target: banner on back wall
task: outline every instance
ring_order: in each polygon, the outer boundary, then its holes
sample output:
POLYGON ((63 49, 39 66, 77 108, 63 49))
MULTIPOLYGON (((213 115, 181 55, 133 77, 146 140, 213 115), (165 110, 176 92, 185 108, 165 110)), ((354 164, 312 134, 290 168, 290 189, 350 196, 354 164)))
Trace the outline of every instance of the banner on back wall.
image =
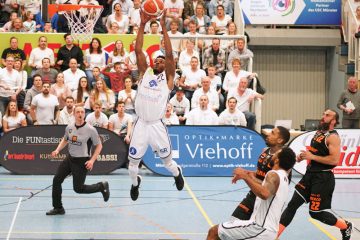
MULTIPOLYGON (((237 167, 241 167, 245 169, 255 171, 258 157, 265 146, 265 142, 260 134, 249 129, 245 128, 230 126, 170 126, 169 131, 172 147, 172 154, 173 158, 182 168, 185 176, 232 176, 233 169, 237 167)), ((164 167, 159 157, 149 147, 143 159, 144 162, 149 169, 156 173, 169 176, 171 175, 164 167)))
POLYGON ((268 24, 287 25, 341 25, 341 0, 240 0, 240 5, 243 11, 245 20, 245 24, 263 24, 270 25, 268 24))
MULTIPOLYGON (((0 140, 0 164, 12 173, 37 175, 42 174, 55 174, 58 166, 66 157, 68 153, 66 146, 57 157, 53 158, 50 153, 55 150, 64 135, 65 125, 60 126, 41 125, 39 126, 29 126, 16 129, 5 134, 0 140)), ((122 166, 127 160, 127 149, 125 144, 118 135, 106 129, 101 128, 97 128, 100 137, 103 145, 102 151, 94 165, 93 170, 88 174, 107 174, 122 166)))
MULTIPOLYGON (((336 129, 341 139, 341 152, 339 161, 338 166, 334 168, 333 172, 334 172, 336 178, 360 178, 360 130, 354 129, 336 129)), ((316 131, 310 131, 312 132, 307 132, 293 139, 290 146, 296 154, 299 154, 301 150, 305 150, 309 146, 312 139, 316 131)), ((297 171, 302 174, 305 174, 307 165, 307 161, 303 161, 296 164, 294 168, 297 171)))

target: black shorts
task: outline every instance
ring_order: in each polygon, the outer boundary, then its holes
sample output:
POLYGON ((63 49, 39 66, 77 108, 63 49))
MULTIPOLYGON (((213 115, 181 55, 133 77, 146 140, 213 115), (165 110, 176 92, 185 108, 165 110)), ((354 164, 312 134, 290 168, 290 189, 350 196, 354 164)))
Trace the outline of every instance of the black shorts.
POLYGON ((256 196, 252 191, 249 191, 247 195, 246 196, 235 210, 232 215, 232 216, 237 218, 241 220, 249 220, 253 212, 256 196))
POLYGON ((300 181, 295 187, 296 191, 303 197, 306 203, 310 203, 309 208, 310 211, 320 211, 326 209, 331 209, 331 205, 332 197, 335 186, 335 181, 334 174, 330 171, 323 171, 321 172, 307 172, 300 181))

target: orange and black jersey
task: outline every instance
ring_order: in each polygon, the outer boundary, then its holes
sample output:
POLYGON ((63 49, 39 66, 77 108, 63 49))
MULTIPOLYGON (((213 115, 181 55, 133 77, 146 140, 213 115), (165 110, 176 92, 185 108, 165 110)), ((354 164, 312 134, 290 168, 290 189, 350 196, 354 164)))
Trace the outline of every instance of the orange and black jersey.
POLYGON ((261 179, 259 180, 263 181, 267 172, 271 170, 274 165, 273 161, 272 160, 272 156, 275 155, 270 153, 270 148, 267 148, 260 156, 257 163, 256 178, 261 179))
MULTIPOLYGON (((330 131, 325 132, 319 131, 317 131, 311 141, 310 148, 309 146, 309 151, 313 154, 317 156, 326 156, 330 155, 328 147, 326 143, 326 139, 332 134, 334 134, 338 135, 337 131, 336 130, 332 130, 330 131)), ((313 160, 312 159, 309 165, 307 170, 315 172, 317 171, 321 171, 333 169, 336 165, 330 165, 317 162, 313 160)))

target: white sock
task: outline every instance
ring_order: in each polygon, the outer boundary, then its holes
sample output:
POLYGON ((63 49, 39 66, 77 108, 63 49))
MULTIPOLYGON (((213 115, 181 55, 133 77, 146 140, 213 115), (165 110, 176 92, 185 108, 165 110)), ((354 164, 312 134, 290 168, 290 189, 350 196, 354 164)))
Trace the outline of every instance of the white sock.
POLYGON ((138 176, 140 160, 137 160, 129 159, 129 164, 128 169, 129 175, 131 179, 133 187, 138 185, 137 175, 138 176))
POLYGON ((177 163, 172 159, 172 155, 170 154, 167 158, 163 159, 162 160, 163 163, 165 167, 168 171, 172 173, 173 176, 178 176, 180 174, 177 163))

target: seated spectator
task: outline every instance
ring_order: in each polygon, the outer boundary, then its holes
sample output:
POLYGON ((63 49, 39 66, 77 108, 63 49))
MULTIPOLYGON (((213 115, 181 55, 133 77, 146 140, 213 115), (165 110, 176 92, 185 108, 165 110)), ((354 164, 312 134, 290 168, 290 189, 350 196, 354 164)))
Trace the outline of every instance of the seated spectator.
POLYGON ((114 0, 112 3, 112 9, 116 9, 114 8, 115 4, 119 3, 121 7, 121 10, 123 15, 127 15, 129 11, 134 5, 133 1, 129 0, 114 0))
MULTIPOLYGON (((222 40, 221 43, 221 49, 222 49, 229 53, 230 52, 235 49, 236 49, 236 40, 222 40)), ((235 23, 233 22, 229 22, 226 33, 225 32, 224 36, 233 36, 237 35, 237 27, 235 23)))
MULTIPOLYGON (((194 37, 202 35, 198 32, 197 31, 197 25, 196 21, 192 20, 190 20, 188 24, 188 32, 185 33, 184 36, 192 36, 194 37)), ((203 40, 199 39, 188 39, 194 41, 194 46, 196 51, 201 52, 203 47, 203 40)), ((187 49, 186 41, 182 43, 186 45, 181 48, 183 49, 187 49)))
MULTIPOLYGON (((14 11, 10 13, 10 17, 8 22, 5 23, 2 27, 1 29, 0 27, 0 32, 9 32, 11 31, 12 21, 17 18, 19 17, 17 12, 15 11, 14 11)), ((5 15, 5 12, 4 11, 0 12, 4 15, 5 15)))
POLYGON ((75 101, 75 107, 80 106, 84 107, 86 113, 90 113, 91 112, 90 101, 90 86, 86 77, 84 76, 80 78, 77 89, 74 91, 73 91, 72 95, 75 101))
POLYGON ((93 105, 93 110, 95 111, 91 113, 86 116, 86 122, 95 127, 108 128, 108 118, 102 111, 102 102, 100 101, 95 101, 93 105))
POLYGON ((125 103, 121 101, 117 103, 117 113, 115 113, 109 117, 109 121, 108 128, 109 130, 114 132, 122 138, 127 145, 130 143, 130 135, 131 137, 133 119, 131 115, 126 113, 125 112, 125 103))
POLYGON ((208 106, 209 104, 209 100, 207 96, 208 95, 204 95, 199 98, 199 107, 192 110, 185 116, 186 118, 186 125, 218 125, 218 117, 216 113, 208 106))
POLYGON ((127 67, 125 71, 122 69, 121 64, 120 62, 116 62, 114 65, 115 72, 106 72, 106 69, 110 69, 108 67, 103 70, 102 73, 103 75, 107 76, 110 80, 111 85, 111 89, 115 95, 115 98, 116 100, 119 92, 120 91, 124 89, 124 79, 129 76, 131 71, 130 71, 127 67))
POLYGON ((74 44, 74 42, 73 38, 70 33, 65 33, 67 34, 64 34, 65 45, 61 46, 57 54, 57 59, 56 63, 60 66, 61 71, 65 72, 64 71, 70 68, 70 61, 72 58, 76 59, 77 64, 79 64, 77 67, 81 68, 81 64, 83 63, 83 53, 80 47, 74 44))
POLYGON ((216 17, 218 6, 223 6, 224 12, 226 14, 230 16, 231 18, 233 15, 233 10, 232 1, 228 0, 210 0, 210 2, 208 7, 209 13, 209 15, 212 19, 215 15, 216 17))
POLYGON ((40 75, 35 74, 33 77, 33 86, 28 90, 27 90, 25 98, 23 111, 24 113, 27 117, 27 122, 30 124, 32 124, 32 119, 30 113, 32 99, 37 95, 41 93, 42 93, 42 79, 40 75))
POLYGON ((8 105, 4 116, 2 122, 3 132, 6 133, 10 131, 23 126, 27 126, 26 118, 24 114, 21 111, 20 113, 17 106, 17 102, 13 100, 11 100, 8 105))
POLYGON ((222 85, 222 81, 220 76, 216 75, 216 67, 211 64, 210 64, 207 69, 208 71, 207 76, 210 80, 210 88, 214 91, 218 93, 219 99, 219 111, 222 111, 224 108, 224 104, 225 100, 223 94, 221 93, 222 85))
POLYGON ((72 93, 69 87, 64 84, 64 74, 62 73, 58 73, 56 77, 56 83, 51 85, 50 92, 50 93, 58 98, 58 104, 59 110, 61 110, 64 108, 65 104, 65 100, 72 95, 72 93))
POLYGON ((92 71, 92 73, 94 78, 94 82, 92 82, 92 88, 94 88, 96 81, 100 80, 104 80, 106 84, 107 87, 110 88, 111 88, 110 78, 109 80, 109 78, 104 76, 101 72, 101 71, 99 67, 94 67, 92 71))
POLYGON ((57 32, 56 29, 53 29, 51 23, 52 22, 45 22, 44 24, 43 31, 41 32, 46 33, 55 33, 57 32))
POLYGON ((109 31, 108 29, 108 34, 120 34, 121 32, 120 33, 120 28, 118 24, 119 23, 114 22, 112 23, 111 23, 109 31))
POLYGON ((130 34, 135 35, 139 34, 138 33, 139 28, 138 25, 134 25, 131 30, 130 34))
POLYGON ((227 30, 227 27, 228 23, 232 21, 232 19, 229 15, 225 14, 223 5, 218 5, 216 9, 217 9, 216 15, 212 16, 211 23, 214 27, 216 32, 216 34, 221 35, 225 34, 227 30))
POLYGON ((179 25, 178 20, 172 20, 170 23, 170 31, 168 31, 168 35, 169 35, 172 46, 173 51, 176 52, 176 55, 179 56, 181 49, 182 40, 180 39, 172 39, 172 37, 177 36, 182 36, 184 35, 180 32, 178 30, 179 25))
MULTIPOLYGON (((69 87, 72 92, 73 92, 78 89, 76 88, 78 87, 80 78, 85 77, 87 77, 86 76, 85 72, 78 68, 78 63, 76 59, 75 58, 71 58, 69 62, 69 67, 71 67, 63 72, 64 76, 64 81, 65 85, 69 87)), ((90 80, 86 78, 89 82, 89 86, 91 86, 90 80)))
MULTIPOLYGON (((164 56, 165 58, 165 43, 164 39, 161 39, 160 45, 160 49, 154 52, 152 56, 153 61, 154 60, 158 57, 160 56, 164 56)), ((173 56, 174 58, 176 64, 178 60, 178 55, 175 51, 171 52, 173 53, 173 56)))
POLYGON ((39 37, 38 47, 33 49, 31 51, 28 63, 29 65, 32 69, 31 76, 35 75, 36 70, 42 68, 42 61, 45 57, 50 59, 50 66, 54 66, 55 63, 54 58, 54 51, 51 49, 47 47, 47 39, 44 35, 39 37))
POLYGON ((186 40, 186 50, 181 51, 179 58, 178 65, 181 71, 183 72, 186 68, 190 68, 190 64, 192 57, 197 57, 195 58, 200 59, 199 54, 195 49, 194 51, 194 46, 195 42, 192 40, 188 40, 190 39, 186 40))
POLYGON ((241 67, 241 69, 248 70, 248 65, 251 57, 252 59, 254 55, 252 51, 246 48, 245 41, 244 39, 238 39, 237 42, 237 47, 235 50, 231 51, 228 57, 228 63, 227 61, 228 70, 232 70, 232 62, 234 58, 240 59, 241 67))
POLYGON ((90 98, 90 105, 93 109, 94 108, 94 104, 99 101, 100 102, 102 107, 102 111, 108 116, 109 116, 114 113, 113 110, 115 103, 115 96, 112 90, 108 89, 105 84, 104 80, 98 80, 96 83, 95 87, 92 92, 90 98))
POLYGON ((44 83, 42 87, 42 93, 41 93, 37 95, 32 99, 30 111, 32 121, 34 125, 52 125, 57 124, 57 120, 59 112, 59 107, 58 98, 50 93, 50 84, 48 83, 44 83))
POLYGON ((110 32, 112 23, 116 22, 118 25, 119 28, 117 33, 124 34, 128 33, 129 23, 129 19, 127 15, 122 13, 120 3, 116 3, 113 7, 114 10, 112 14, 108 16, 106 23, 106 25, 108 32, 110 32))
POLYGON ((156 20, 158 19, 155 17, 153 18, 145 24, 144 33, 150 34, 154 34, 157 35, 161 33, 162 31, 162 27, 161 29, 160 22, 156 20))
POLYGON ((130 77, 128 77, 124 79, 125 85, 125 89, 120 91, 118 95, 118 102, 124 102, 125 113, 129 114, 130 115, 135 119, 136 116, 134 102, 135 104, 136 90, 131 89, 132 85, 132 81, 130 77))
MULTIPOLYGON (((207 35, 216 35, 215 29, 214 26, 210 25, 207 29, 207 35)), ((204 49, 207 49, 211 47, 212 43, 212 39, 207 39, 205 40, 204 41, 204 49)))
POLYGON ((175 112, 174 113, 173 108, 171 104, 169 103, 167 103, 166 110, 165 114, 162 120, 166 125, 179 125, 179 119, 175 112))
MULTIPOLYGON (((115 62, 121 62, 125 63, 126 58, 129 54, 124 47, 123 42, 120 40, 116 40, 114 46, 115 44, 114 50, 109 54, 108 63, 109 67, 113 67, 115 62)), ((113 72, 116 70, 113 68, 110 70, 113 72)), ((125 70, 124 68, 123 70, 125 70)))
POLYGON ((41 16, 41 0, 32 0, 30 1, 20 1, 21 3, 20 8, 22 17, 23 16, 25 16, 27 12, 31 12, 32 13, 34 17, 33 17, 36 23, 36 25, 39 25, 38 29, 41 30, 42 30, 43 22, 41 16))
POLYGON ((67 125, 75 121, 74 112, 74 107, 75 109, 74 102, 74 98, 70 96, 66 98, 65 103, 65 107, 60 111, 58 119, 58 124, 61 125, 67 125))
POLYGON ((206 10, 205 10, 203 5, 202 4, 198 4, 196 7, 195 15, 191 16, 190 21, 195 21, 197 30, 198 33, 202 34, 206 34, 207 32, 207 28, 211 25, 211 21, 210 17, 205 14, 206 10))
POLYGON ((220 49, 220 39, 216 38, 213 38, 211 47, 205 50, 203 54, 203 62, 202 69, 204 69, 207 73, 207 70, 210 64, 211 64, 216 67, 216 74, 221 77, 224 72, 225 68, 226 60, 226 52, 222 49, 220 49))
MULTIPOLYGON (((184 29, 188 22, 189 22, 190 18, 196 14, 196 7, 199 5, 205 6, 205 4, 203 0, 190 0, 188 1, 184 1, 184 8, 183 12, 184 24, 184 29)), ((203 13, 206 14, 206 12, 203 13)))
POLYGON ((133 0, 133 4, 134 6, 129 9, 128 18, 129 16, 129 24, 130 28, 133 28, 135 26, 139 26, 141 21, 140 18, 140 14, 141 0, 133 0))
MULTIPOLYGON (((131 51, 125 61, 125 64, 130 67, 129 68, 131 71, 131 75, 134 86, 137 83, 139 79, 139 74, 137 64, 137 62, 135 50, 134 50, 132 51, 131 51)), ((143 52, 145 56, 147 65, 149 66, 150 64, 150 59, 146 51, 144 49, 143 52)), ((135 45, 135 39, 132 44, 134 47, 135 45)))
POLYGON ((165 0, 164 3, 164 7, 166 10, 166 31, 169 31, 170 29, 170 25, 171 21, 176 20, 178 21, 179 25, 179 31, 182 32, 183 32, 183 22, 182 17, 184 6, 184 1, 182 0, 165 0))
POLYGON ((27 32, 33 33, 37 31, 41 28, 41 25, 36 25, 36 22, 32 19, 34 19, 34 16, 32 12, 31 11, 27 11, 24 17, 23 24, 24 28, 26 31, 27 32))
POLYGON ((235 97, 230 97, 227 101, 227 108, 220 114, 219 119, 219 125, 226 125, 243 126, 247 127, 247 122, 244 113, 241 112, 237 107, 237 101, 235 97))
POLYGON ((232 89, 236 89, 237 88, 241 78, 247 78, 251 79, 257 76, 257 75, 258 74, 249 72, 242 70, 241 69, 240 59, 233 59, 232 63, 232 70, 228 71, 225 76, 224 79, 223 84, 223 88, 226 94, 227 93, 232 89))
POLYGON ((23 22, 21 18, 16 18, 12 20, 12 23, 9 31, 7 32, 26 32, 26 30, 23 25, 23 22))
MULTIPOLYGON (((93 9, 82 8, 78 11, 79 13, 81 18, 85 18, 86 20, 86 16, 91 15, 89 14, 94 14, 93 11, 93 9)), ((99 2, 96 0, 79 0, 78 5, 99 5, 99 2)))
POLYGON ((50 59, 46 57, 42 59, 42 67, 36 71, 35 70, 35 74, 39 74, 42 77, 43 83, 48 83, 53 84, 56 82, 56 78, 58 74, 58 71, 53 68, 51 68, 51 64, 50 59))
POLYGON ((181 77, 179 81, 179 86, 183 88, 185 90, 185 94, 187 99, 191 100, 193 94, 196 89, 200 86, 201 86, 201 79, 205 77, 206 75, 205 71, 201 69, 199 69, 199 62, 198 58, 194 56, 194 57, 191 58, 191 68, 186 68, 183 72, 181 77))
POLYGON ((3 66, 7 65, 6 64, 6 61, 5 61, 7 57, 11 56, 15 59, 21 59, 22 61, 22 68, 23 70, 26 65, 26 57, 25 53, 22 49, 18 48, 18 39, 15 37, 11 37, 10 40, 10 47, 3 50, 1 60, 3 66))
POLYGON ((204 95, 208 96, 209 103, 208 105, 214 112, 218 111, 219 107, 219 97, 217 91, 214 91, 210 86, 211 81, 209 77, 206 76, 201 79, 201 83, 202 87, 197 89, 195 91, 191 100, 191 109, 193 109, 199 107, 199 101, 200 97, 204 95))
POLYGON ((89 49, 86 49, 85 54, 84 64, 85 66, 85 72, 87 77, 91 84, 96 81, 95 80, 93 76, 92 71, 93 67, 98 67, 102 70, 106 65, 106 59, 104 51, 102 49, 101 43, 99 39, 97 38, 93 38, 90 43, 90 45, 89 49))
POLYGON ((249 88, 248 87, 248 79, 246 78, 241 78, 237 88, 230 91, 229 91, 228 95, 228 99, 232 98, 230 97, 235 97, 237 100, 237 106, 238 110, 239 110, 245 114, 245 116, 247 123, 247 127, 251 129, 255 129, 256 117, 255 113, 250 112, 250 103, 252 103, 255 98, 263 99, 265 97, 264 96, 249 88))
POLYGON ((184 124, 186 119, 184 116, 189 113, 190 107, 190 102, 185 96, 183 88, 179 87, 178 87, 176 91, 176 93, 169 101, 171 105, 172 105, 175 112, 178 117, 180 123, 183 124, 184 124))

